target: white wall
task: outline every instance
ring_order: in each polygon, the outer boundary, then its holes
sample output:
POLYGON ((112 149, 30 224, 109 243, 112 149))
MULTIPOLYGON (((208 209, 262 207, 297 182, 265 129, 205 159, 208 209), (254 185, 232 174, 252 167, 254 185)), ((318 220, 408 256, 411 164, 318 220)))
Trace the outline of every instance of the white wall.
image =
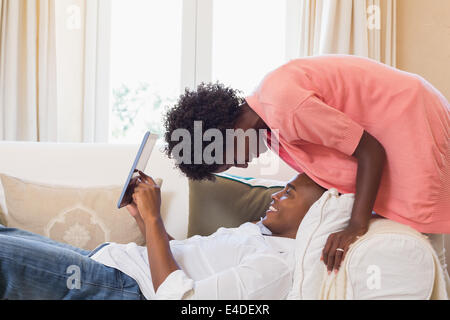
POLYGON ((450 0, 435 0, 431 1, 417 0, 397 0, 397 64, 398 68, 403 70, 421 75, 438 89, 450 101, 450 0))

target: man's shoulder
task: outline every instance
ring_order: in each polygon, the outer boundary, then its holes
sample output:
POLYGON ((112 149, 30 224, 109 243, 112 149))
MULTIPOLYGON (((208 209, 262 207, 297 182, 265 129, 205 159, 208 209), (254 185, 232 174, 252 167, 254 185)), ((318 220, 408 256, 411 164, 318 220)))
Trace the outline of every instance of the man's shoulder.
POLYGON ((216 233, 241 233, 251 235, 261 235, 261 232, 259 226, 257 225, 258 221, 254 221, 256 222, 246 222, 237 227, 233 227, 229 228, 222 227, 217 230, 216 233))
MULTIPOLYGON (((252 96, 256 96, 259 104, 255 106, 250 105, 253 109, 257 108, 261 108, 270 114, 276 115, 275 119, 283 116, 290 117, 290 111, 294 111, 299 104, 317 93, 311 90, 310 91, 309 79, 308 75, 300 68, 296 67, 292 62, 282 66, 267 74, 256 89, 252 96)), ((254 111, 258 113, 258 109, 254 111)))
POLYGON ((261 233, 260 229, 257 225, 258 221, 253 221, 255 222, 246 222, 236 227, 222 227, 218 228, 215 232, 209 235, 194 235, 186 239, 186 240, 190 240, 190 239, 194 240, 199 239, 213 238, 219 236, 219 235, 237 233, 246 234, 261 235, 261 233))

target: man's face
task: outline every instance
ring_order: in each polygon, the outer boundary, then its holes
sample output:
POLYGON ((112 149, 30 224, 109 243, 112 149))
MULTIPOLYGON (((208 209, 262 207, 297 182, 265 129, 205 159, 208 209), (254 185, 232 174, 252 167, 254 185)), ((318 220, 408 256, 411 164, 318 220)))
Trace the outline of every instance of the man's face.
POLYGON ((214 173, 221 173, 233 167, 243 168, 247 168, 249 163, 254 159, 259 157, 260 155, 268 150, 266 144, 268 127, 266 125, 262 126, 262 119, 249 107, 247 103, 244 103, 241 107, 248 110, 245 114, 238 118, 233 129, 235 137, 230 140, 235 142, 231 144, 227 136, 224 141, 227 141, 226 149, 224 153, 224 164, 214 173))
POLYGON ((303 218, 308 211, 310 207, 320 196, 325 190, 317 185, 308 177, 304 174, 300 174, 289 182, 284 189, 272 195, 272 201, 262 222, 264 225, 272 231, 273 235, 278 235, 288 237, 295 238, 299 226, 303 218))
MULTIPOLYGON (((248 168, 248 163, 252 161, 255 156, 250 153, 249 139, 245 138, 245 144, 243 148, 238 142, 238 138, 236 136, 234 139, 233 149, 230 149, 224 152, 224 164, 214 173, 220 173, 226 171, 232 167, 243 168, 248 168), (229 155, 231 152, 232 156, 229 155)), ((258 157, 260 153, 257 153, 256 157, 258 157)))

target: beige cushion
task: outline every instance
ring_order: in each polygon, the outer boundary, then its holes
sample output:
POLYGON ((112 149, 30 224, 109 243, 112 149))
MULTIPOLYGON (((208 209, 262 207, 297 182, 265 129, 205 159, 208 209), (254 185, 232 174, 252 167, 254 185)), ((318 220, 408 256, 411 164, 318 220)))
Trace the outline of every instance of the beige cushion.
POLYGON ((6 225, 6 222, 2 208, 2 206, 0 206, 0 224, 2 225, 6 225))
POLYGON ((189 181, 189 212, 188 237, 195 235, 209 235, 213 233, 220 227, 237 227, 246 222, 258 220, 265 215, 271 201, 271 195, 283 188, 286 182, 257 178, 251 178, 239 177, 227 174, 216 174, 216 182, 206 181, 189 181))
POLYGON ((0 179, 3 185, 6 202, 6 209, 4 215, 6 226, 26 230, 84 249, 91 250, 100 244, 106 242, 128 243, 132 241, 142 246, 145 242, 133 217, 131 217, 126 208, 117 209, 117 202, 123 186, 92 187, 86 188, 50 185, 21 180, 4 174, 0 174, 0 179))

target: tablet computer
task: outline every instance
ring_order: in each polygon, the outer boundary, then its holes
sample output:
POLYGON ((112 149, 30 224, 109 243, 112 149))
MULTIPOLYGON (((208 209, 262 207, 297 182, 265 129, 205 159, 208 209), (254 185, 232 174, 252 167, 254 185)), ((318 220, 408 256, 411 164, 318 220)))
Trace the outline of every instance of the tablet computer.
POLYGON ((139 171, 145 172, 144 171, 146 167, 152 151, 157 139, 158 139, 158 135, 146 132, 143 139, 135 159, 128 176, 117 204, 117 206, 119 209, 131 203, 132 201, 132 195, 134 191, 135 183, 136 179, 133 178, 140 176, 138 172, 139 171))

